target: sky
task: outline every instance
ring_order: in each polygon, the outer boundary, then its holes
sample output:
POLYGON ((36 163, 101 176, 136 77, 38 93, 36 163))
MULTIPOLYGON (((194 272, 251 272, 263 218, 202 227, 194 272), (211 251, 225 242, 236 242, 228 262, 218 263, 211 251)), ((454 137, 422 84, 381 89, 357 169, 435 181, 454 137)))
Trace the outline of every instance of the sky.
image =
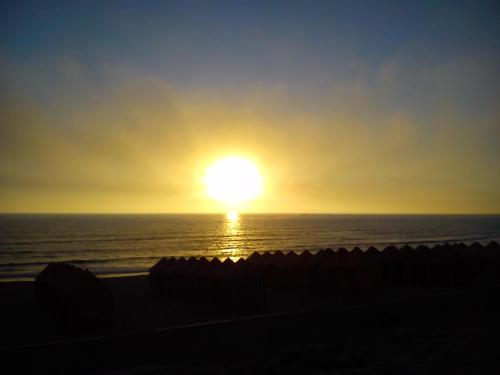
POLYGON ((264 182, 262 195, 241 209, 245 212, 284 213, 500 213, 500 5, 499 1, 140 1, 0 1, 0 212, 123 213, 199 213, 224 211, 224 206, 208 198, 202 182, 204 171, 217 159, 233 155, 252 159, 259 168, 264 182))

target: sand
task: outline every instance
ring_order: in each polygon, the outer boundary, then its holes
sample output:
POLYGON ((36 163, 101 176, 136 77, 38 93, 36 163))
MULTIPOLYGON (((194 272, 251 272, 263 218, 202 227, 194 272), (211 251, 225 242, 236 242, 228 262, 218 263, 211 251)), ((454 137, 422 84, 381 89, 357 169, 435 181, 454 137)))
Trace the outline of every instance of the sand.
POLYGON ((103 338, 91 339, 68 335, 51 316, 36 304, 32 282, 1 283, 0 290, 2 304, 0 324, 3 365, 9 365, 28 373, 43 370, 66 373, 142 373, 248 373, 448 373, 489 372, 500 367, 496 344, 500 331, 499 286, 478 287, 456 290, 394 290, 371 298, 367 297, 331 304, 300 306, 294 301, 281 300, 271 307, 271 314, 249 318, 239 318, 234 314, 208 311, 196 306, 177 306, 153 299, 150 295, 146 276, 103 279, 115 296, 116 329, 103 338), (219 322, 198 325, 194 322, 219 322))

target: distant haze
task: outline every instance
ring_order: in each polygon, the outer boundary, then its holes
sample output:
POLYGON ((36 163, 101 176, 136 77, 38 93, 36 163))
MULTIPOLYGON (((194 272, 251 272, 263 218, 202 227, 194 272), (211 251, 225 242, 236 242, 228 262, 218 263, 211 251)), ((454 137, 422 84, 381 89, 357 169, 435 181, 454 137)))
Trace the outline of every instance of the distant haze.
POLYGON ((209 163, 230 154, 252 159, 259 167, 264 180, 263 195, 245 207, 247 212, 418 213, 499 213, 500 207, 500 7, 498 2, 370 2, 241 2, 237 1, 89 2, 76 6, 55 3, 6 1, 1 4, 0 83, 0 212, 221 212, 222 206, 207 198, 201 180, 209 163))

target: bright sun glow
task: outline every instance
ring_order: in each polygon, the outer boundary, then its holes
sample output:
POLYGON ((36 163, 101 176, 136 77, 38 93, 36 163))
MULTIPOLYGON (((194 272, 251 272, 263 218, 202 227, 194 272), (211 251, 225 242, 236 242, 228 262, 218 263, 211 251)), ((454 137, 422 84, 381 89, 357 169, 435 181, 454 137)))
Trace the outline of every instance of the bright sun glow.
POLYGON ((207 169, 204 181, 207 191, 208 196, 219 201, 226 203, 232 206, 254 199, 261 193, 262 187, 262 179, 258 169, 254 163, 250 160, 238 157, 229 157, 217 161, 207 169))
POLYGON ((237 212, 235 211, 229 211, 227 214, 227 218, 228 220, 233 222, 238 220, 239 216, 237 212))

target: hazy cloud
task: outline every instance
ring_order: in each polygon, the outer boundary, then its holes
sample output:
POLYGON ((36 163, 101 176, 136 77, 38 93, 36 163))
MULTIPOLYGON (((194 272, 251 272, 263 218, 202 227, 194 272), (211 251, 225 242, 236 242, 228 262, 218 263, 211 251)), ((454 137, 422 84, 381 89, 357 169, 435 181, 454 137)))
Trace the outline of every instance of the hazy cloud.
POLYGON ((75 58, 63 58, 41 67, 13 66, 4 57, 0 109, 0 211, 25 211, 40 210, 129 212, 134 210, 160 212, 214 210, 218 207, 204 198, 200 178, 206 165, 219 156, 235 153, 249 156, 259 162, 266 181, 266 194, 249 209, 257 211, 334 212, 500 212, 500 176, 498 172, 500 130, 498 56, 485 54, 419 66, 419 61, 409 62, 401 57, 388 60, 375 71, 360 68, 356 78, 336 79, 318 90, 311 101, 310 87, 298 92, 278 83, 238 86, 236 95, 233 88, 187 89, 170 84, 168 80, 121 67, 101 69, 102 80, 75 58))

